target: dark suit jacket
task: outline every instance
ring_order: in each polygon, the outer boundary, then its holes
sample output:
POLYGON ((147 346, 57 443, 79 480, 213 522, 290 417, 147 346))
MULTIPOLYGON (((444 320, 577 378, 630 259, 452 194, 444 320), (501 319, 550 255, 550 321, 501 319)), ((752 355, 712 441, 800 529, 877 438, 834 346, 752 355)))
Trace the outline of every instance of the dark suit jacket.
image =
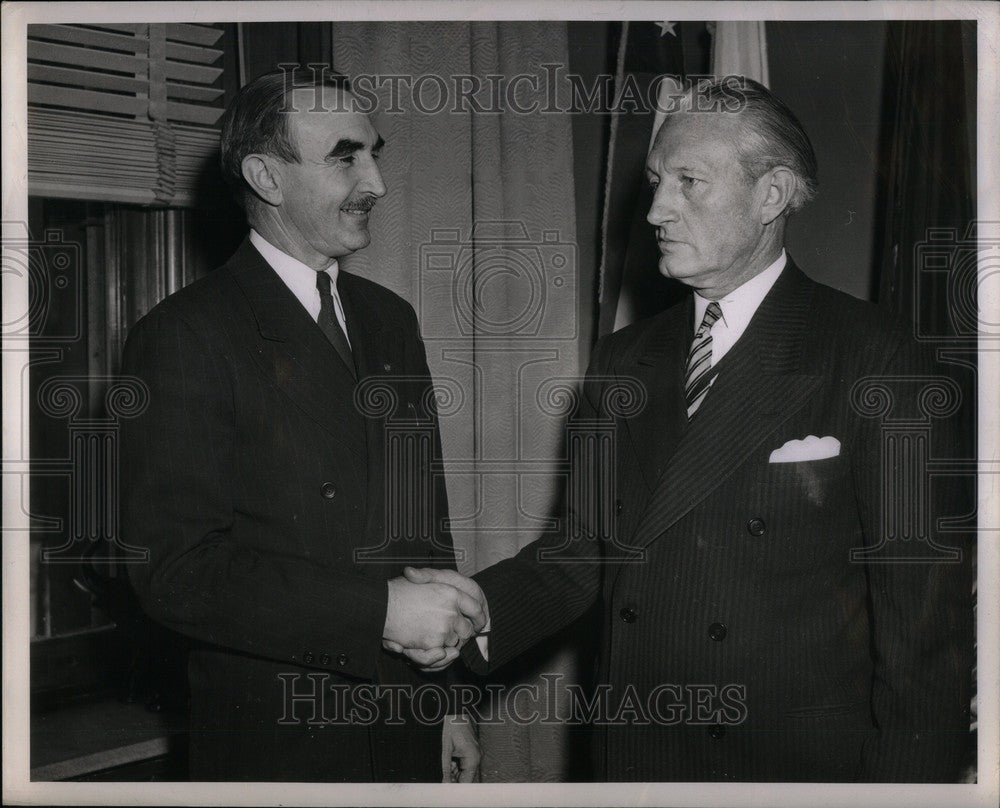
POLYGON ((601 598, 604 616, 598 682, 610 706, 595 708, 599 779, 649 781, 671 780, 948 781, 957 777, 968 743, 972 621, 969 547, 957 559, 930 544, 962 545, 961 535, 939 536, 935 520, 973 512, 940 478, 930 482, 936 505, 909 528, 926 539, 879 541, 926 503, 926 471, 909 476, 903 459, 883 464, 881 405, 892 402, 885 425, 901 429, 887 450, 910 447, 910 457, 954 458, 954 418, 926 417, 934 407, 918 391, 933 380, 948 399, 956 394, 900 324, 887 321, 881 310, 808 280, 790 261, 739 341, 720 362, 715 383, 690 425, 685 416, 682 375, 694 328, 692 299, 601 340, 596 349, 568 445, 591 446, 577 453, 568 489, 586 494, 570 502, 567 529, 474 576, 486 593, 492 618, 488 666, 471 643, 463 651, 468 664, 482 674, 503 664, 601 598), (771 451, 809 435, 840 440, 840 456, 804 462, 769 463, 771 451), (929 423, 931 447, 902 433, 919 433, 929 423), (633 390, 624 396, 614 394, 616 384, 633 390), (860 380, 876 375, 883 389, 860 380))
MULTIPOLYGON (((359 685, 403 683, 418 686, 430 681, 381 649, 389 578, 400 574, 404 563, 454 566, 450 535, 441 528, 448 506, 442 477, 430 481, 430 459, 441 457, 437 423, 427 392, 430 379, 413 309, 395 293, 343 271, 339 283, 358 371, 357 383, 315 322, 247 240, 226 265, 163 301, 132 329, 125 348, 123 372, 141 378, 149 388, 149 407, 122 429, 123 538, 150 551, 149 563, 130 567, 131 581, 150 616, 197 641, 189 662, 192 708, 191 777, 197 780, 440 780, 440 725, 422 726, 403 708, 402 725, 365 719, 377 709, 388 719, 384 700, 375 709, 359 685), (412 441, 414 468, 387 464, 387 441, 412 441), (344 725, 323 720, 342 717, 345 693, 360 695, 361 713, 344 725), (432 496, 386 501, 387 468, 397 493, 428 490, 432 496)), ((431 719, 437 710, 427 701, 420 715, 431 719)))

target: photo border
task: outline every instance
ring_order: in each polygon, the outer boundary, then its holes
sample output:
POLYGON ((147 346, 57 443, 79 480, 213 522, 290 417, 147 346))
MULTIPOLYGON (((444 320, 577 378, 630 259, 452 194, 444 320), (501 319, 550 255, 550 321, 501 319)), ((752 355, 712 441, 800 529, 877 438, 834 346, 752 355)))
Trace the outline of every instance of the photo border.
MULTIPOLYGON (((993 806, 997 805, 1000 671, 998 660, 1000 561, 995 535, 982 534, 978 546, 978 784, 972 785, 675 783, 629 784, 606 783, 442 784, 84 783, 33 782, 29 781, 29 549, 27 516, 22 513, 22 474, 3 474, 3 799, 7 804, 310 805, 679 805, 702 806, 903 805, 993 806)), ((762 3, 568 2, 511 0, 498 7, 486 2, 384 2, 4 3, 2 10, 3 222, 27 221, 26 112, 26 25, 35 22, 59 23, 97 21, 113 15, 117 22, 190 22, 432 20, 490 21, 537 20, 830 20, 976 19, 979 63, 977 99, 977 220, 1000 222, 1000 150, 986 144, 998 142, 998 70, 990 55, 1000 51, 1000 7, 988 2, 773 2, 762 3)), ((982 342, 979 349, 979 458, 997 463, 1000 377, 1000 350, 982 342)), ((15 457, 23 434, 20 416, 22 367, 27 359, 27 347, 5 343, 2 356, 4 458, 15 457)), ((979 475, 979 513, 985 524, 1000 524, 1000 474, 979 475)), ((24 309, 28 279, 3 275, 3 319, 24 309)), ((980 311, 1000 312, 1000 286, 981 287, 980 311)))

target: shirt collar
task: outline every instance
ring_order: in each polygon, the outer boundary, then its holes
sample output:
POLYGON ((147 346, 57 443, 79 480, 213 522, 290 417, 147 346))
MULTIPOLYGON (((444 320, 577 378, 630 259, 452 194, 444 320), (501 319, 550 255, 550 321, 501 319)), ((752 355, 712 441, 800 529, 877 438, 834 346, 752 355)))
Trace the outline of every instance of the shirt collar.
MULTIPOLYGON (((299 300, 307 299, 312 295, 317 293, 316 277, 317 271, 271 244, 255 230, 251 229, 249 239, 265 260, 277 273, 299 300)), ((339 272, 338 260, 333 259, 331 265, 324 270, 330 277, 335 290, 339 272)))
MULTIPOLYGON (((772 264, 718 301, 722 312, 722 320, 727 328, 738 336, 744 331, 758 308, 786 265, 787 261, 786 251, 782 249, 781 254, 772 264)), ((710 301, 695 291, 694 295, 695 313, 695 330, 701 324, 710 301)))

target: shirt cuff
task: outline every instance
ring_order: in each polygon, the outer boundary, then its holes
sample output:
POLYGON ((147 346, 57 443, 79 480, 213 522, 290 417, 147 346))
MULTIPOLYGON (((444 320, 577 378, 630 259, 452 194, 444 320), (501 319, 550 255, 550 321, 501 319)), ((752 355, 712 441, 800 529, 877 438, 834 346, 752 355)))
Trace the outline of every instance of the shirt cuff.
POLYGON ((491 618, 488 618, 487 622, 480 633, 475 638, 477 644, 484 660, 488 662, 488 636, 491 626, 491 618))

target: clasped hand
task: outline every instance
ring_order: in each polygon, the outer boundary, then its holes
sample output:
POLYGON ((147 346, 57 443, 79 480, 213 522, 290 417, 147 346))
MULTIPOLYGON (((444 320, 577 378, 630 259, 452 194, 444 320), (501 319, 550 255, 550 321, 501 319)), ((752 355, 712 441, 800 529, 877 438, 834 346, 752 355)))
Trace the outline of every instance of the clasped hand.
POLYGON ((403 576, 388 581, 388 606, 382 645, 388 650, 404 655, 424 671, 442 670, 455 661, 463 645, 487 625, 489 618, 485 595, 474 581, 450 569, 405 567, 403 576))

